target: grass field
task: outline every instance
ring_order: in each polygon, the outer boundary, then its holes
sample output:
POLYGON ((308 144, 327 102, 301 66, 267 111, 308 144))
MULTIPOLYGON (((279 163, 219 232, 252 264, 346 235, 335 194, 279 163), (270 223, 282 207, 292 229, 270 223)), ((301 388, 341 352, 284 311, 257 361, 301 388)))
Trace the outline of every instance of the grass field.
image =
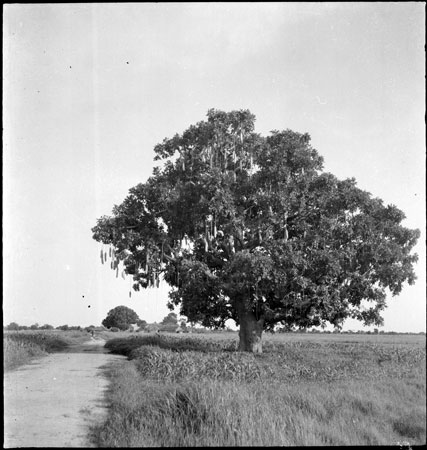
POLYGON ((425 335, 378 335, 300 334, 268 335, 264 336, 264 354, 258 355, 237 353, 237 332, 204 335, 123 335, 108 341, 107 346, 112 352, 126 355, 129 359, 122 364, 106 370, 111 382, 107 396, 110 407, 106 422, 93 430, 97 445, 104 447, 190 446, 261 446, 354 445, 425 445, 426 435, 426 356, 425 335))
POLYGON ((40 357, 47 354, 64 350, 72 343, 82 342, 88 339, 87 333, 78 331, 69 331, 51 330, 47 331, 41 330, 32 331, 28 330, 20 331, 5 331, 3 337, 3 354, 4 370, 11 370, 28 363, 35 357, 40 357))

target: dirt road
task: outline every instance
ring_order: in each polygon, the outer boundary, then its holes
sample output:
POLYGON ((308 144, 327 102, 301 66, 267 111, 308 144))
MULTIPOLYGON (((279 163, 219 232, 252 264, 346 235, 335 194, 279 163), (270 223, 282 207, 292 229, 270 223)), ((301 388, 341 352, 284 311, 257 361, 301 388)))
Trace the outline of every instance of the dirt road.
POLYGON ((94 447, 88 437, 89 427, 94 423, 101 420, 106 411, 103 395, 108 383, 101 369, 103 365, 122 360, 121 356, 109 354, 103 347, 105 340, 93 338, 88 342, 80 346, 70 348, 68 352, 48 355, 16 370, 5 374, 4 379, 4 447, 94 447))

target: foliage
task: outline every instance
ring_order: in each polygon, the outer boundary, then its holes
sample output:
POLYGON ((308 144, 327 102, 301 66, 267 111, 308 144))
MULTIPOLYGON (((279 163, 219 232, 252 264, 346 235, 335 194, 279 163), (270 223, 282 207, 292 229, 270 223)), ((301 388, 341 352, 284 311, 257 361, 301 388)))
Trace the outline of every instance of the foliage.
MULTIPOLYGON (((272 329, 277 322, 289 327, 325 326, 328 322, 339 328, 346 318, 358 319, 365 324, 382 324, 381 313, 385 307, 387 290, 397 296, 406 282, 412 285, 416 277, 412 268, 418 257, 411 252, 421 233, 401 226, 406 215, 394 205, 385 206, 381 200, 358 188, 354 179, 340 180, 330 173, 323 172, 323 159, 310 144, 310 136, 289 130, 275 131, 265 138, 254 132, 255 117, 247 110, 226 112, 209 109, 207 120, 191 126, 184 133, 165 140, 154 148, 155 158, 160 164, 147 181, 132 188, 123 202, 113 208, 113 215, 100 217, 92 230, 94 239, 110 247, 111 266, 118 273, 118 264, 123 262, 124 272, 133 278, 135 290, 157 285, 162 277, 171 287, 169 307, 180 306, 180 314, 207 327, 223 327, 227 319, 234 319, 242 328, 253 322, 257 324, 256 330, 272 329)), ((101 251, 101 260, 105 263, 107 252, 101 251)))
POLYGON ((139 318, 136 312, 129 308, 125 306, 121 305, 114 308, 109 311, 106 318, 102 321, 102 325, 107 328, 114 327, 124 330, 128 329, 131 324, 139 322, 139 318))
POLYGON ((178 321, 177 316, 175 313, 172 312, 165 316, 160 324, 165 325, 171 324, 176 326, 178 325, 178 321))
POLYGON ((165 316, 160 324, 159 330, 161 331, 172 332, 176 332, 177 329, 179 325, 178 324, 178 320, 177 315, 173 312, 172 312, 165 316))
POLYGON ((6 330, 19 330, 19 326, 16 322, 12 322, 4 328, 6 328, 6 330))

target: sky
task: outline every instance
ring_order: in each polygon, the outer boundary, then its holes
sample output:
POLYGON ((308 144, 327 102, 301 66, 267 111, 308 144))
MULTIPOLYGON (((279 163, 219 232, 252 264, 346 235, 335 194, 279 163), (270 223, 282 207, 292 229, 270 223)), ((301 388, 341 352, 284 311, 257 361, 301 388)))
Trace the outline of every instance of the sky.
MULTIPOLYGON (((125 304, 148 322, 160 321, 167 313, 167 285, 129 294, 130 281, 115 277, 115 273, 99 261, 101 245, 92 239, 91 229, 100 216, 111 214, 113 206, 121 203, 131 187, 148 179, 154 166, 154 145, 204 119, 209 108, 224 110, 249 109, 256 117, 256 132, 266 135, 273 129, 309 132, 314 147, 325 158, 325 169, 342 179, 355 176, 359 187, 405 211, 404 226, 421 229, 421 236, 415 250, 420 259, 415 268, 418 278, 414 286, 406 286, 398 297, 388 297, 382 330, 406 332, 426 331, 425 174, 425 10, 422 2, 334 3, 153 3, 7 4, 3 9, 3 323, 98 326, 112 308, 125 304)), ((364 329, 358 322, 347 322, 344 329, 364 329)))

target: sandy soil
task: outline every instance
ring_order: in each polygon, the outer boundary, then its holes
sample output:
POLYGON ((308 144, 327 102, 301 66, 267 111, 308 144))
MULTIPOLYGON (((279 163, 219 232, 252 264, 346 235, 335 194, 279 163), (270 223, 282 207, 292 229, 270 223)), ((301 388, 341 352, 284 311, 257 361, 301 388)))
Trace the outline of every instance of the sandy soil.
POLYGON ((4 448, 19 447, 93 447, 88 438, 89 427, 96 422, 101 420, 106 413, 106 407, 104 401, 104 391, 107 387, 107 381, 101 369, 103 365, 122 360, 121 356, 109 354, 103 347, 106 341, 92 337, 91 340, 78 347, 72 347, 65 353, 51 354, 11 372, 6 373, 4 377, 4 448))

